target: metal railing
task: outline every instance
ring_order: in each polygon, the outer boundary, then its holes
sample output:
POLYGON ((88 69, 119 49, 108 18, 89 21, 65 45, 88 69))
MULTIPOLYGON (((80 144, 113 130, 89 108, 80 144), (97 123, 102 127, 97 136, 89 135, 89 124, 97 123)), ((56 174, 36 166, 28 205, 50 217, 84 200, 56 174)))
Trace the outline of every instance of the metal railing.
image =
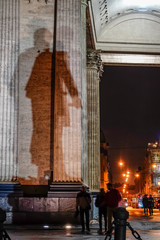
POLYGON ((114 231, 114 240, 126 240, 126 227, 127 227, 131 230, 132 234, 136 239, 141 240, 142 240, 140 236, 137 231, 134 230, 131 226, 129 222, 127 222, 127 220, 129 217, 129 212, 124 208, 120 207, 115 210, 113 217, 114 215, 114 220, 112 224, 112 226, 107 232, 105 238, 105 240, 111 240, 112 236, 113 229, 114 231))
POLYGON ((11 240, 11 239, 7 233, 3 226, 3 224, 6 219, 6 212, 0 208, 0 240, 11 240))

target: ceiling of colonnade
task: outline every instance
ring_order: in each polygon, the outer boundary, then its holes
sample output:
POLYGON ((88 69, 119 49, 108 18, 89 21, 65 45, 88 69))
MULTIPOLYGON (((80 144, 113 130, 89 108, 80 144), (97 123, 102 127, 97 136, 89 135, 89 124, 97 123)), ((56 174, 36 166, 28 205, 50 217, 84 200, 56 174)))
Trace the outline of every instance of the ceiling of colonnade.
POLYGON ((89 0, 89 9, 93 34, 96 49, 100 49, 105 51, 132 52, 143 52, 160 53, 160 0, 89 0))

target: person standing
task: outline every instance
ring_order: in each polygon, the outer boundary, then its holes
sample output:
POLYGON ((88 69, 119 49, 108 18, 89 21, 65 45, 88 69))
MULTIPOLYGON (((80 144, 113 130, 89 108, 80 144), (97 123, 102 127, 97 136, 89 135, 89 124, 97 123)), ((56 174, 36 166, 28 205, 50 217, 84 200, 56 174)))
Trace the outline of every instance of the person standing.
POLYGON ((144 213, 146 217, 148 214, 148 198, 146 193, 143 197, 142 201, 143 203, 144 213))
POLYGON ((108 183, 107 186, 108 190, 106 194, 107 208, 107 217, 108 227, 108 231, 112 226, 112 221, 113 213, 116 209, 118 207, 118 203, 120 202, 122 198, 118 190, 113 188, 112 184, 110 183, 108 183))
POLYGON ((154 200, 151 194, 148 199, 148 206, 150 215, 153 215, 154 201, 154 200))
POLYGON ((87 187, 83 186, 82 185, 81 190, 77 195, 76 200, 76 207, 77 209, 80 208, 80 217, 82 229, 82 234, 85 230, 85 226, 84 215, 86 219, 86 228, 87 232, 90 232, 89 223, 89 212, 91 208, 90 204, 91 202, 90 194, 87 191, 86 193, 86 188, 87 187))
POLYGON ((104 221, 105 233, 107 230, 107 209, 106 196, 106 192, 105 194, 104 188, 101 188, 99 193, 98 194, 96 198, 95 204, 96 208, 97 206, 99 210, 99 228, 98 233, 101 234, 102 234, 102 216, 104 217, 104 221))

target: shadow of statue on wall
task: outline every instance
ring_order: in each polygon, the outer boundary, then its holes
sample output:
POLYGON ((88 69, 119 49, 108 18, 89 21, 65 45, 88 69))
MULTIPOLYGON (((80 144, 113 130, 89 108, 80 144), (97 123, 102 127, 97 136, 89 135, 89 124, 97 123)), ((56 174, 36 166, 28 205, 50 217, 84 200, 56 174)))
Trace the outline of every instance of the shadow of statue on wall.
MULTIPOLYGON (((51 133, 54 134, 54 140, 53 144, 56 144, 58 156, 53 156, 60 158, 60 166, 53 166, 59 168, 62 173, 65 174, 63 159, 62 132, 64 127, 70 125, 69 110, 68 111, 69 105, 67 98, 68 93, 72 99, 72 105, 77 108, 82 107, 78 96, 78 92, 71 74, 69 67, 69 60, 66 53, 63 51, 57 51, 55 58, 53 58, 53 54, 50 50, 49 46, 52 39, 52 35, 48 29, 44 28, 40 28, 34 32, 34 45, 33 50, 37 49, 37 55, 33 64, 30 76, 25 88, 27 98, 31 100, 32 120, 32 136, 30 145, 31 161, 37 168, 37 176, 33 176, 28 173, 28 178, 21 176, 19 180, 21 184, 39 185, 47 185, 51 175, 51 160, 50 156, 53 149, 51 138, 52 138, 51 133), (52 107, 53 92, 51 86, 55 86, 54 109, 52 107), (53 112, 54 119, 51 119, 51 108, 53 112), (53 125, 52 121, 54 121, 54 131, 50 130, 53 125), (56 59, 56 62, 52 61, 56 59), (55 70, 53 75, 53 69, 55 70)), ((23 55, 27 55, 32 59, 31 49, 27 49, 23 55)))
POLYGON ((42 28, 37 30, 34 34, 34 45, 39 47, 38 50, 38 54, 36 58, 27 84, 25 89, 26 93, 26 97, 31 100, 32 114, 33 127, 32 138, 30 147, 30 151, 32 158, 32 163, 38 167, 38 176, 36 180, 37 184, 47 184, 48 179, 50 176, 50 140, 51 108, 51 87, 52 65, 52 53, 49 48, 50 42, 52 38, 52 35, 49 30, 45 29, 46 28, 42 28))
MULTIPOLYGON (((69 57, 66 51, 63 51, 63 45, 59 40, 57 43, 57 48, 62 50, 56 51, 55 76, 55 86, 54 109, 54 161, 53 166, 54 164, 54 169, 53 173, 54 173, 53 179, 55 183, 58 182, 68 182, 73 181, 71 174, 72 169, 69 169, 69 161, 72 160, 67 158, 67 163, 64 159, 64 155, 67 154, 67 151, 71 151, 71 149, 66 149, 65 142, 64 144, 64 139, 67 139, 69 142, 69 137, 65 136, 63 132, 64 128, 71 127, 70 111, 70 107, 73 108, 81 108, 81 101, 78 95, 78 91, 73 78, 71 72, 69 68, 69 57), (71 97, 71 101, 69 104, 68 95, 71 97)), ((69 131, 65 134, 72 136, 72 129, 70 133, 69 131)), ((70 148, 75 143, 70 142, 70 148)))

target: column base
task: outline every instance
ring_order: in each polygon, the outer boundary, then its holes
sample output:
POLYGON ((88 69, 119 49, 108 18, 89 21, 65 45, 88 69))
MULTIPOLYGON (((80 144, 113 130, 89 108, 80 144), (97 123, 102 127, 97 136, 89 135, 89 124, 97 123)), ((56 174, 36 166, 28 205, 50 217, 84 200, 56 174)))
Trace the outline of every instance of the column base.
POLYGON ((63 198, 74 198, 78 195, 77 194, 80 190, 82 186, 82 184, 56 184, 54 183, 50 185, 48 193, 48 197, 63 198))
POLYGON ((23 196, 23 192, 20 184, 16 182, 8 182, 6 183, 0 182, 0 197, 21 197, 23 196))

